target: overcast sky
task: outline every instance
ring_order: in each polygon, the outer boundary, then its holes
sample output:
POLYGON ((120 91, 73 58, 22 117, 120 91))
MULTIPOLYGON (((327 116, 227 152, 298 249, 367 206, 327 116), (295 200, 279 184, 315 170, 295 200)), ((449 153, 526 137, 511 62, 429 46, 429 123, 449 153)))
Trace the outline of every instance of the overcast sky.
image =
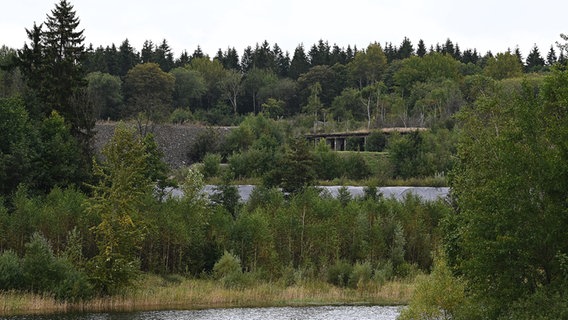
MULTIPOLYGON (((345 48, 349 45, 363 48, 372 42, 400 44, 406 35, 415 46, 422 38, 428 47, 437 43, 443 44, 448 37, 462 49, 475 48, 483 55, 488 49, 495 53, 519 46, 524 58, 536 43, 544 58, 551 45, 560 40, 559 33, 568 33, 568 1, 554 0, 529 1, 525 0, 472 0, 468 1, 450 0, 286 0, 219 0, 197 1, 167 0, 69 0, 81 21, 80 28, 85 30, 86 44, 92 43, 95 47, 114 43, 118 46, 126 37, 136 49, 140 50, 144 41, 149 39, 158 44, 166 38, 176 57, 185 49, 191 54, 199 44, 205 53, 213 57, 219 48, 235 47, 241 56, 245 46, 253 46, 266 40, 272 45, 276 42, 285 51, 289 51, 291 55, 298 44, 303 43, 306 50, 321 39, 345 48)), ((13 48, 21 48, 27 40, 24 28, 31 28, 34 22, 42 23, 59 0, 15 0, 4 3, 2 16, 0 20, 0 43, 13 48)))

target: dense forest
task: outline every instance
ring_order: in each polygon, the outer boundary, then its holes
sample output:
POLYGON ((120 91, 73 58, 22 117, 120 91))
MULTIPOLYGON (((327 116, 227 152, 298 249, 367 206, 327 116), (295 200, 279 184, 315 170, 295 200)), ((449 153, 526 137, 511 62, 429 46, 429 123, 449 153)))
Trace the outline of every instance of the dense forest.
POLYGON ((415 47, 407 37, 399 45, 372 43, 366 48, 339 47, 322 40, 308 48, 299 45, 291 55, 266 41, 246 48, 240 57, 234 48, 220 49, 212 59, 198 48, 175 57, 166 40, 156 44, 148 39, 139 52, 126 40, 119 46, 87 47, 74 7, 66 0, 59 1, 43 23, 26 30, 29 41, 20 49, 0 48, 0 290, 54 294, 58 299, 74 301, 124 292, 143 273, 169 274, 216 279, 226 287, 241 288, 263 281, 290 285, 317 280, 362 291, 390 280, 431 274, 417 285, 417 295, 401 317, 409 319, 450 317, 458 319, 559 318, 566 318, 568 269, 568 138, 567 107, 568 103, 567 36, 551 47, 544 58, 536 45, 525 59, 518 49, 494 54, 462 49, 450 40, 428 47, 421 39, 415 47), (187 153, 193 165, 173 172, 164 162, 151 130, 154 125, 163 123, 235 127, 223 138, 207 129, 187 153), (429 203, 410 196, 401 201, 381 197, 376 187, 394 179, 409 183, 414 178, 432 185, 450 185, 450 198, 429 203), (348 141, 350 152, 336 152, 323 142, 314 146, 305 140, 306 133, 362 130, 372 132, 364 143, 348 141), (354 198, 343 188, 335 199, 314 186, 324 181, 342 184, 355 181, 366 185, 365 196, 354 198), (96 121, 118 121, 114 135, 98 155, 93 150, 96 121), (234 180, 252 178, 258 184, 247 203, 239 202, 234 180), (387 136, 377 129, 388 127, 419 127, 427 130, 387 136), (218 194, 209 197, 202 192, 205 181, 216 181, 218 194), (169 197, 166 191, 171 185, 183 189, 183 197, 169 197))

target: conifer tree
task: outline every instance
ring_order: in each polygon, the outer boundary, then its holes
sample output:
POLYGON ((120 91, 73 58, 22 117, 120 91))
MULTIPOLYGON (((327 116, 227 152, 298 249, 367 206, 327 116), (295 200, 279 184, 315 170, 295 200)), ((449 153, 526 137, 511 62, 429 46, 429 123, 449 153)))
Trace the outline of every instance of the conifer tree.
POLYGON ((141 62, 143 63, 154 62, 154 57, 153 59, 154 51, 154 45, 152 41, 150 40, 146 40, 143 44, 143 46, 141 52, 141 62))
POLYGON ((544 67, 545 63, 544 59, 541 57, 540 52, 538 48, 535 44, 532 50, 527 57, 526 62, 526 70, 530 72, 535 72, 541 70, 543 66, 544 67))
POLYGON ((47 28, 43 36, 43 40, 45 48, 45 71, 46 78, 43 85, 49 93, 44 97, 47 103, 51 108, 56 110, 69 122, 73 125, 73 130, 78 130, 83 129, 77 127, 78 119, 76 119, 76 113, 71 108, 71 104, 69 98, 80 88, 85 87, 84 75, 82 64, 85 58, 85 54, 83 30, 77 31, 80 22, 71 4, 65 0, 61 0, 47 17, 45 24, 47 28))
POLYGON ((398 59, 403 59, 408 58, 414 54, 414 49, 410 40, 406 37, 405 37, 400 46, 398 52, 398 59))
POLYGON ((417 52, 416 52, 419 57, 422 57, 427 53, 425 45, 423 40, 421 38, 418 43, 418 45, 417 52))
POLYGON ((558 60, 557 55, 556 57, 556 52, 553 47, 552 44, 548 54, 547 55, 547 65, 551 66, 555 64, 558 60))
POLYGON ((298 79, 301 74, 305 73, 309 70, 310 66, 304 48, 301 43, 295 50, 291 63, 289 72, 289 76, 293 79, 298 79))
POLYGON ((132 69, 135 65, 139 63, 139 55, 135 52, 128 39, 125 39, 119 48, 118 57, 118 76, 124 77, 130 69, 132 69))

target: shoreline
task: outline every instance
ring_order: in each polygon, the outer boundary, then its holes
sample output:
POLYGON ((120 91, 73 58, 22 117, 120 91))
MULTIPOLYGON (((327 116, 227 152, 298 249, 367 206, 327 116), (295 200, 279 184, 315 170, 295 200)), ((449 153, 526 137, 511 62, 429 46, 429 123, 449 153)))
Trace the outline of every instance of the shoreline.
POLYGON ((372 284, 359 289, 341 288, 322 282, 308 282, 287 287, 277 283, 260 283, 244 288, 224 288, 218 281, 208 280, 185 279, 175 283, 166 283, 160 276, 143 276, 142 285, 121 295, 93 299, 86 301, 75 303, 57 301, 52 297, 20 292, 0 292, 0 316, 39 315, 70 313, 96 313, 174 310, 188 310, 265 307, 291 307, 337 305, 360 305, 395 306, 408 304, 415 287, 415 281, 400 280, 388 282, 382 285, 372 284))

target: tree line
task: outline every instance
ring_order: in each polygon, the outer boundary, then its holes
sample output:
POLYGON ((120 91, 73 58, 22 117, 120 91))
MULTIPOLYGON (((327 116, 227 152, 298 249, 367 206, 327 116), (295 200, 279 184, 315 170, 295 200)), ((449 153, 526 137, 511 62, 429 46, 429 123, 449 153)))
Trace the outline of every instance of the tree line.
MULTIPOLYGON (((404 318, 448 317, 468 319, 563 318, 567 309, 568 249, 566 240, 567 158, 568 152, 566 44, 559 44, 560 56, 552 49, 546 60, 536 53, 523 60, 517 50, 481 56, 447 43, 428 51, 420 42, 415 54, 410 43, 396 47, 374 43, 363 50, 335 50, 322 41, 302 59, 288 59, 266 43, 239 59, 232 49, 215 59, 197 55, 178 67, 164 41, 159 50, 148 42, 144 63, 134 63, 120 71, 85 69, 88 54, 72 5, 61 0, 43 24, 26 31, 31 42, 18 51, 3 48, 0 89, 0 193, 0 289, 50 293, 61 299, 83 299, 99 294, 116 294, 131 286, 140 272, 175 273, 219 279, 224 285, 240 287, 259 281, 283 281, 288 284, 315 279, 353 288, 432 270, 432 277, 421 282, 404 318), (342 162, 324 143, 313 148, 292 133, 383 126, 388 125, 429 127, 432 131, 396 138, 386 143, 396 176, 430 175, 438 170, 447 170, 452 192, 447 202, 424 202, 410 196, 401 202, 383 198, 369 185, 364 197, 352 199, 344 188, 336 199, 312 187, 313 179, 333 172, 348 175, 342 162), (178 122, 194 119, 210 123, 241 123, 216 150, 201 149, 195 155, 203 169, 188 168, 179 184, 185 195, 179 199, 164 194, 170 173, 151 134, 151 124, 175 115, 178 122), (217 171, 220 157, 227 157, 229 174, 261 176, 263 185, 255 189, 248 203, 238 203, 230 175, 218 186, 219 193, 208 201, 201 192, 204 175, 217 171), (120 124, 99 158, 93 157, 90 141, 96 118, 133 119, 139 129, 120 124), (160 64, 174 62, 169 70, 160 64), (299 65, 304 71, 293 76, 299 65)), ((385 147, 379 136, 367 148, 385 147)), ((348 167, 365 168, 356 157, 348 167)), ((206 138, 199 143, 212 147, 206 138)))

